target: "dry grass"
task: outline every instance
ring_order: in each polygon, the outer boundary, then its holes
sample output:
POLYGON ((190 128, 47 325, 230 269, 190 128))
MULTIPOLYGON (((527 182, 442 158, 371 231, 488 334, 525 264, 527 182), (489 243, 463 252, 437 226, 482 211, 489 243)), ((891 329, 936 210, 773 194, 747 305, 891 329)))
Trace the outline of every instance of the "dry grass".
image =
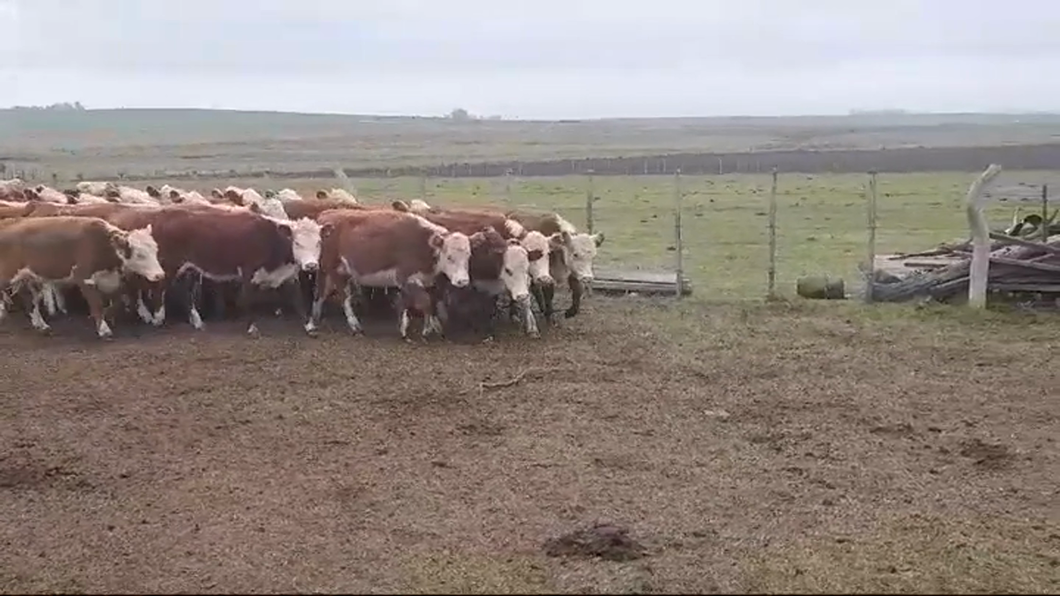
POLYGON ((596 297, 581 316, 533 343, 511 335, 491 345, 403 345, 388 321, 358 340, 343 335, 338 317, 317 341, 302 336, 295 321, 266 322, 259 342, 242 337, 238 324, 215 324, 202 335, 186 329, 142 329, 109 345, 99 345, 85 320, 60 321, 56 338, 35 338, 23 319, 8 319, 0 339, 5 394, 0 397, 0 589, 5 592, 78 591, 292 591, 513 593, 568 592, 1054 592, 1060 588, 1060 528, 1055 515, 1058 431, 1049 345, 1056 326, 1047 316, 993 312, 976 317, 945 308, 918 309, 790 302, 731 305, 596 297), (648 549, 648 557, 625 563, 546 557, 545 540, 600 520, 623 525, 648 549), (530 366, 551 371, 509 387, 480 392, 480 382, 509 380, 530 366))

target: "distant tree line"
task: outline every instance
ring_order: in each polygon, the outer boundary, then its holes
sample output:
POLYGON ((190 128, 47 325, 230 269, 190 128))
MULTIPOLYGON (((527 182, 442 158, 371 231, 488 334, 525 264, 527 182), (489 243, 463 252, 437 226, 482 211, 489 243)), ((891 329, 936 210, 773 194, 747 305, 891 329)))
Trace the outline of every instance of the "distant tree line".
POLYGON ((44 106, 15 106, 11 109, 18 111, 85 111, 85 107, 78 101, 72 103, 68 102, 57 103, 44 106))

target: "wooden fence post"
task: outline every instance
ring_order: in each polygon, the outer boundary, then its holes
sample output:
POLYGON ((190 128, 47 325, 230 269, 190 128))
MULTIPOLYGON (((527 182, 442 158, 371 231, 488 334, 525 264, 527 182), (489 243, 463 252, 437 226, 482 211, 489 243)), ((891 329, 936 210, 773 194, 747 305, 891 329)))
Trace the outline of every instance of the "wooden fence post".
POLYGON ((966 213, 973 241, 973 251, 969 274, 969 283, 968 306, 979 309, 985 308, 991 244, 989 227, 982 213, 984 198, 984 192, 988 186, 1001 172, 1001 165, 991 164, 970 186, 965 199, 966 213))
POLYGON ((777 254, 776 235, 777 201, 778 177, 778 169, 774 166, 772 169, 772 181, 769 199, 768 221, 769 245, 769 256, 767 280, 767 299, 772 300, 776 298, 776 258, 777 254))
POLYGON ((867 226, 868 236, 867 247, 868 271, 869 275, 864 292, 864 299, 866 303, 872 303, 874 298, 876 242, 877 214, 877 172, 874 170, 869 172, 869 178, 866 195, 867 203, 867 226))
POLYGON ((674 176, 674 205, 675 243, 676 295, 680 300, 684 295, 683 237, 682 222, 683 200, 683 194, 681 180, 681 168, 676 168, 674 176))
POLYGON ((594 170, 587 170, 586 208, 586 227, 589 234, 594 234, 594 216, 593 209, 594 197, 593 178, 594 170))

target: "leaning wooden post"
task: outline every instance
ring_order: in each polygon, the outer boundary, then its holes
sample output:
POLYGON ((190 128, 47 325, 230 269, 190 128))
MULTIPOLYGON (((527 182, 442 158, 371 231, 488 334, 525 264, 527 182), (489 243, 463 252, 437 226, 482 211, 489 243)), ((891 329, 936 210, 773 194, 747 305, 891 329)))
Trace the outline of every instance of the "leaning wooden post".
POLYGON ((870 171, 867 192, 867 227, 868 235, 867 248, 868 270, 869 276, 865 288, 864 299, 866 303, 872 303, 874 299, 875 269, 877 216, 877 171, 870 171))
POLYGON ((512 190, 512 175, 513 173, 511 168, 508 168, 505 173, 505 198, 507 202, 509 208, 511 208, 513 203, 512 190))
POLYGON ((769 256, 767 282, 767 299, 772 300, 776 298, 776 255, 777 251, 776 238, 778 172, 777 167, 772 167, 772 182, 769 200, 768 220, 769 244, 769 256))
POLYGON ((593 177, 594 170, 587 170, 587 177, 586 204, 586 226, 588 234, 592 234, 594 229, 594 221, 593 206, 594 200, 593 177))
POLYGON ((420 197, 422 201, 426 202, 427 198, 427 174, 425 170, 421 170, 420 174, 419 183, 419 187, 420 197))
POLYGON ((683 204, 683 193, 681 183, 681 169, 677 168, 674 175, 674 204, 675 244, 676 296, 681 299, 684 294, 683 242, 682 218, 683 204))
POLYGON ((968 306, 979 309, 985 308, 991 244, 989 227, 982 213, 985 189, 1001 172, 1001 165, 991 164, 970 186, 965 199, 966 213, 973 241, 973 251, 969 274, 969 283, 968 306))

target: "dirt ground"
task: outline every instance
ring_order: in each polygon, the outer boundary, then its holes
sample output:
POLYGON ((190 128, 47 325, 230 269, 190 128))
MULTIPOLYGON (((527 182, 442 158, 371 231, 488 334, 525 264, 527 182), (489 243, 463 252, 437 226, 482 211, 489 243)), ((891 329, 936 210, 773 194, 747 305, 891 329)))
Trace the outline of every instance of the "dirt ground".
POLYGON ((593 296, 582 314, 534 342, 509 333, 492 344, 404 345, 388 323, 359 339, 343 335, 339 317, 319 339, 304 337, 295 321, 269 320, 256 341, 224 322, 197 334, 181 323, 163 330, 119 327, 114 342, 98 342, 84 319, 58 322, 54 337, 36 337, 23 316, 10 316, 0 328, 0 589, 4 592, 622 592, 809 591, 1054 592, 1060 589, 1060 476, 1055 315, 994 315, 972 322, 934 311, 891 317, 882 308, 867 314, 848 306, 655 304, 593 296), (618 525, 643 547, 644 557, 615 561, 545 552, 547 541, 598 522, 618 525))

